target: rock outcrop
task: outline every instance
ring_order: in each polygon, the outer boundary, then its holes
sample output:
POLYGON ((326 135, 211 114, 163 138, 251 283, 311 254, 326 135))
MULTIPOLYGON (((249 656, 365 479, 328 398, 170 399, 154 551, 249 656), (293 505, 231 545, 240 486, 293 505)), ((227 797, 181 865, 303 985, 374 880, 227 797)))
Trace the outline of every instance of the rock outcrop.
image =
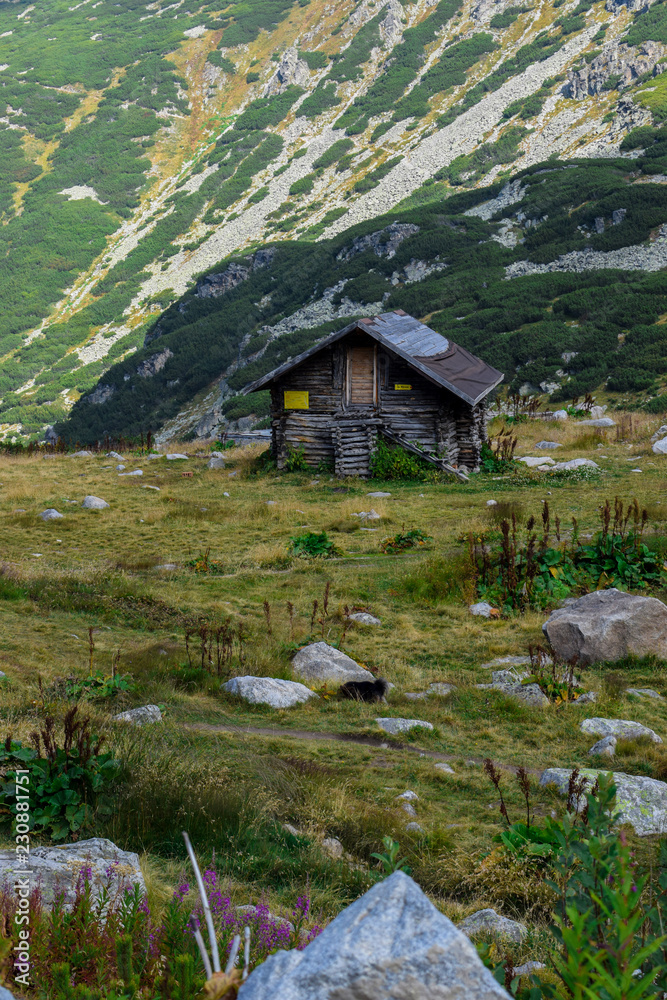
POLYGON ((172 351, 167 347, 146 359, 137 366, 136 371, 139 376, 143 378, 147 378, 152 377, 164 368, 170 358, 174 356, 172 351))
POLYGON ((290 86, 295 85, 304 88, 308 83, 310 72, 307 62, 299 56, 296 47, 290 47, 284 52, 276 70, 264 90, 264 98, 283 92, 290 86))
POLYGON ((348 907, 304 950, 279 951, 254 970, 239 990, 239 1000, 267 1000, 270 996, 286 1000, 328 1000, 350 998, 373 1000, 507 1000, 508 995, 481 962, 473 945, 428 899, 416 883, 402 872, 395 872, 348 907))
MULTIPOLYGON (((619 772, 612 775, 617 789, 616 804, 616 820, 619 824, 628 823, 632 825, 638 835, 643 836, 667 833, 667 783, 643 776, 629 775, 619 772)), ((552 784, 556 786, 561 795, 567 795, 571 769, 563 768, 551 768, 544 771, 540 779, 540 785, 545 786, 552 784)), ((599 775, 608 772, 591 769, 581 769, 580 774, 585 780, 587 789, 591 789, 599 775)), ((577 806, 580 812, 585 806, 585 796, 581 796, 577 806)))
POLYGON ((394 222, 382 230, 367 235, 354 238, 349 246, 344 246, 335 258, 340 261, 347 261, 368 250, 372 250, 376 256, 391 259, 395 256, 397 249, 406 238, 416 234, 420 231, 418 226, 408 223, 394 222))
POLYGON ((270 265, 275 254, 275 249, 259 250, 239 261, 231 262, 222 272, 210 273, 198 281, 194 293, 198 298, 217 298, 234 288, 249 278, 254 271, 270 265))
POLYGON ((568 74, 568 82, 563 89, 566 96, 579 100, 605 92, 609 80, 617 81, 617 86, 628 86, 639 78, 651 73, 661 73, 664 68, 663 64, 667 55, 667 46, 659 42, 647 41, 636 47, 615 43, 607 47, 589 63, 568 74))

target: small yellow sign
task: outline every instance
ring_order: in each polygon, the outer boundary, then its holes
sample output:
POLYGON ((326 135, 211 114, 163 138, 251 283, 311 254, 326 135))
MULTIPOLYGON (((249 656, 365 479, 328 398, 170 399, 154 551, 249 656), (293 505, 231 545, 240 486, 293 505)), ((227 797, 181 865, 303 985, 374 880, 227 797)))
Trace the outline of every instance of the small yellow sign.
POLYGON ((394 387, 395 390, 408 390, 408 391, 412 389, 412 385, 408 384, 395 384, 394 387))
POLYGON ((285 409, 309 409, 309 395, 308 391, 284 391, 284 405, 285 409))

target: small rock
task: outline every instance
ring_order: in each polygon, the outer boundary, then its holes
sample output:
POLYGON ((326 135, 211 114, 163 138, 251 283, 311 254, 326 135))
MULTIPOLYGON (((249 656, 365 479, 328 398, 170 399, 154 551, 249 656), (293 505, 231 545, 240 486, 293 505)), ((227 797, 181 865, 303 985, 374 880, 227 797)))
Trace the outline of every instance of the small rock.
POLYGON ((154 567, 154 571, 172 571, 177 569, 177 564, 173 563, 164 563, 166 564, 161 564, 154 567))
POLYGON ((123 460, 123 456, 117 452, 115 451, 111 451, 107 453, 106 457, 112 458, 121 461, 123 460))
POLYGON ((295 827, 288 823, 283 823, 282 827, 284 831, 296 837, 301 835, 300 831, 295 827))
POLYGON ((594 744, 588 752, 588 756, 601 755, 612 757, 615 755, 615 749, 618 741, 614 735, 608 735, 594 744))
POLYGON ((159 707, 155 705, 146 705, 117 714, 113 718, 114 721, 127 722, 140 726, 149 723, 156 723, 162 721, 162 716, 159 707))
POLYGON ((527 934, 527 927, 521 923, 499 915, 493 909, 487 908, 478 911, 465 918, 458 926, 470 939, 485 934, 500 938, 504 938, 518 944, 522 942, 527 934))
POLYGON ((370 492, 366 494, 368 496, 372 498, 387 498, 393 495, 389 492, 375 491, 377 492, 370 492))
POLYGON ((531 468, 543 465, 551 466, 556 464, 552 458, 536 457, 523 457, 516 460, 527 465, 527 467, 531 468))
POLYGON ((405 692, 404 695, 405 698, 412 701, 423 700, 427 699, 427 692, 405 692))
POLYGON ((566 462, 557 463, 551 467, 553 471, 573 471, 577 469, 585 467, 598 469, 599 467, 594 461, 584 458, 576 458, 566 462))
POLYGON ((228 474, 229 479, 230 478, 238 476, 236 471, 233 471, 228 474))
POLYGON ((160 487, 158 487, 154 485, 147 484, 142 486, 142 488, 156 491, 160 491, 160 487))
POLYGON ((367 612, 355 612, 348 615, 348 620, 361 624, 370 625, 380 625, 381 623, 380 619, 367 612))
POLYGON ((414 821, 406 824, 405 828, 406 832, 417 833, 423 833, 424 831, 420 824, 414 821))
POLYGON ((184 454, 180 453, 170 453, 165 455, 166 460, 187 460, 188 456, 184 454))
POLYGON ((7 674, 2 671, 0 671, 0 680, 3 680, 7 678, 7 674))
POLYGON ((499 505, 497 501, 493 499, 491 499, 486 501, 486 506, 490 507, 499 505))
POLYGON ((426 694, 442 697, 449 695, 456 687, 456 685, 443 682, 434 682, 429 685, 429 687, 426 694))
POLYGON ((563 444, 553 441, 544 440, 536 443, 535 448, 542 450, 551 450, 556 449, 563 446, 561 445, 563 444))
POLYGON ((119 477, 125 477, 129 476, 132 477, 143 476, 143 470, 138 469, 130 472, 124 472, 119 474, 119 477))
POLYGON ((223 452, 215 450, 210 453, 210 457, 219 458, 224 458, 225 456, 223 452))
POLYGON ((38 516, 44 521, 48 521, 62 518, 65 516, 53 508, 49 508, 41 512, 38 516))
POLYGON ((651 441, 655 441, 667 433, 667 425, 662 425, 651 437, 651 441))
POLYGON ((123 464, 118 464, 116 467, 116 471, 117 471, 121 472, 125 470, 126 466, 123 464))
POLYGON ((582 721, 579 728, 583 733, 596 735, 602 737, 612 735, 619 739, 629 740, 647 737, 654 743, 661 744, 662 740, 654 731, 637 722, 625 720, 598 718, 590 718, 582 721))
POLYGON ((335 860, 342 858, 344 850, 343 845, 337 838, 327 838, 322 841, 322 847, 325 853, 335 860))
POLYGON ((514 968, 514 976, 520 976, 529 975, 534 972, 547 967, 542 963, 534 961, 530 961, 520 966, 514 968))
POLYGON ((231 497, 230 496, 229 492, 223 492, 223 496, 227 497, 231 497))
POLYGON ((498 683, 503 684, 516 684, 521 682, 524 678, 528 676, 527 672, 522 670, 516 670, 509 668, 511 669, 498 670, 492 671, 492 680, 494 684, 498 683))
POLYGON ((607 416, 594 419, 586 419, 578 421, 579 426, 589 426, 601 428, 606 428, 616 426, 616 422, 610 417, 605 417, 607 416))
POLYGON ((304 685, 296 682, 276 678, 246 676, 234 678, 222 685, 222 689, 231 694, 242 698, 251 704, 267 704, 274 708, 285 709, 305 702, 318 696, 304 685))
POLYGON ((207 464, 207 468, 212 469, 218 469, 225 468, 226 464, 224 458, 215 456, 212 456, 209 460, 207 464))
POLYGON ((93 452, 86 450, 81 450, 76 452, 69 455, 68 457, 75 457, 79 458, 88 457, 93 457, 93 452))
POLYGON ((583 693, 573 700, 573 704, 586 704, 595 703, 597 700, 597 693, 594 691, 589 691, 583 693))
POLYGON ((393 718, 376 718, 375 721, 382 730, 390 734, 395 735, 407 732, 413 728, 420 727, 433 731, 433 725, 429 722, 415 719, 393 718))
POLYGON ((106 509, 110 506, 107 502, 100 498, 92 495, 87 495, 82 502, 82 508, 84 509, 99 510, 106 509))
POLYGON ((486 618, 490 618, 495 616, 498 614, 497 609, 495 609, 487 602, 477 602, 469 607, 469 612, 474 616, 478 616, 486 618))
POLYGON ((413 805, 409 802, 401 802, 401 808, 408 816, 414 817, 417 815, 416 811, 413 805))
POLYGON ((342 684, 352 680, 363 681, 374 681, 373 675, 344 653, 322 641, 308 645, 297 651, 291 664, 296 675, 303 679, 315 684, 333 683, 342 684))
POLYGON ((400 800, 411 801, 418 801, 419 799, 418 795, 412 790, 407 790, 396 797, 400 800))
POLYGON ((451 766, 447 763, 442 761, 434 764, 435 768, 444 773, 451 774, 455 774, 455 772, 451 766))
POLYGON ((555 411, 551 414, 551 419, 559 421, 568 421, 568 414, 566 410, 562 409, 555 411))
POLYGON ((655 699, 663 699, 663 696, 658 692, 652 689, 644 688, 626 688, 626 694, 628 694, 640 697, 647 697, 655 699))

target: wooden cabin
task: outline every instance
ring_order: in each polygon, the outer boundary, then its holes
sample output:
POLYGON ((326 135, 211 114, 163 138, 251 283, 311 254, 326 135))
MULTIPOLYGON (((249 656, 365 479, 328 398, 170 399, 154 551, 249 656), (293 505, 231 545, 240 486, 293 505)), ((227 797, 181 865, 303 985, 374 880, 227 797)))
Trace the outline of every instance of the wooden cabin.
POLYGON ((485 438, 485 398, 503 379, 502 373, 399 309, 373 317, 356 320, 248 386, 243 393, 271 389, 272 450, 279 469, 284 467, 290 449, 302 448, 309 466, 330 463, 337 476, 369 476, 372 455, 379 435, 423 456, 437 466, 460 476, 479 467, 481 446, 485 438))

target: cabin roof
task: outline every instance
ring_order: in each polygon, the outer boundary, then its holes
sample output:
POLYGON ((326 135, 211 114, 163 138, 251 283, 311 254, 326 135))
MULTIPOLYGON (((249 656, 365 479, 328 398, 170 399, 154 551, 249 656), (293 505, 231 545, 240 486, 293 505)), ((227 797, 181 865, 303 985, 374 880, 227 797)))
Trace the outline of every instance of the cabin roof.
POLYGON ((358 319, 320 341, 311 348, 268 373, 244 389, 244 395, 261 389, 301 364, 307 359, 356 329, 364 332, 396 354, 432 382, 450 391, 471 405, 478 403, 504 378, 503 374, 463 348, 418 321, 400 309, 368 318, 358 319))

